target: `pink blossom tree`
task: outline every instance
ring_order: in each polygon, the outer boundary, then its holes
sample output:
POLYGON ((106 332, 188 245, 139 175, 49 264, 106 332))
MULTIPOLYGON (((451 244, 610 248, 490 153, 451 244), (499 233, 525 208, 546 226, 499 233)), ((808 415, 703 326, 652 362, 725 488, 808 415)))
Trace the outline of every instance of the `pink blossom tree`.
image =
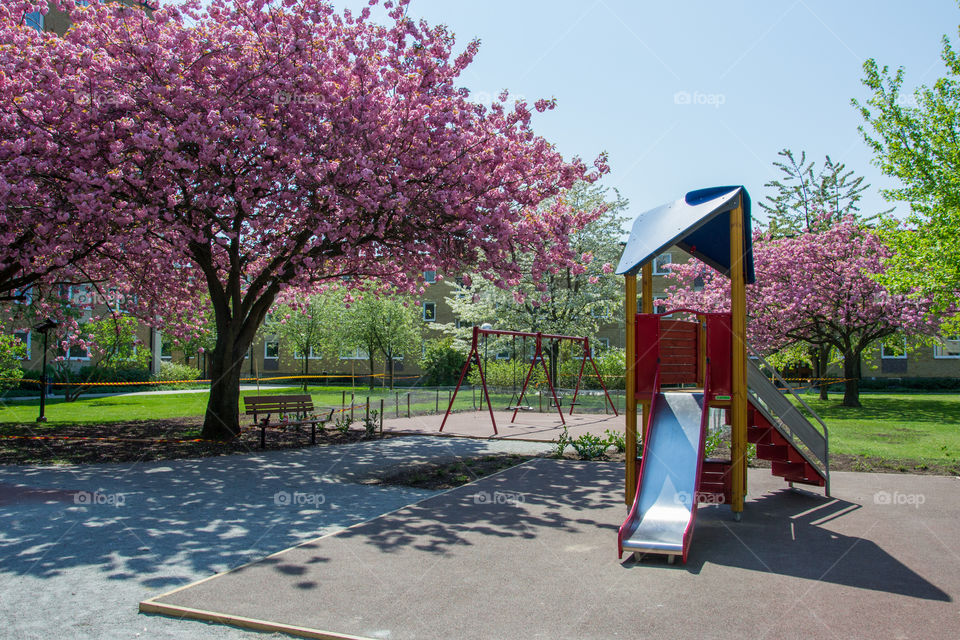
POLYGON ((96 260, 99 249, 122 232, 129 234, 135 219, 131 204, 115 196, 122 176, 113 170, 117 159, 109 157, 108 147, 114 136, 105 123, 104 106, 90 91, 104 71, 105 58, 74 41, 40 33, 25 24, 22 16, 35 8, 23 1, 0 4, 0 300, 25 299, 28 288, 55 280, 67 281, 85 278, 85 266, 96 260))
POLYGON ((386 27, 370 20, 370 11, 337 13, 322 0, 286 0, 278 5, 261 0, 219 0, 162 8, 151 15, 112 2, 72 8, 73 26, 64 38, 86 56, 106 58, 90 90, 104 109, 100 125, 113 138, 79 145, 75 158, 104 155, 117 179, 111 202, 131 203, 147 231, 113 245, 111 269, 127 273, 145 317, 168 322, 165 331, 194 331, 200 324, 189 301, 208 295, 216 330, 216 345, 210 359, 211 390, 202 435, 211 439, 239 434, 239 380, 243 359, 270 307, 282 292, 310 292, 329 280, 374 281, 385 288, 410 292, 422 290, 422 269, 458 272, 469 267, 504 284, 520 274, 514 255, 533 251, 533 276, 574 260, 565 239, 594 216, 559 204, 545 211, 536 206, 580 179, 592 180, 607 169, 602 155, 592 173, 580 160, 566 161, 549 142, 533 134, 532 114, 554 108, 551 100, 509 105, 506 93, 490 108, 473 103, 457 81, 478 50, 474 41, 458 54, 449 30, 405 18, 406 3, 383 2, 391 21, 386 27))
MULTIPOLYGON (((771 239, 755 234, 754 241, 756 283, 747 287, 748 339, 757 350, 769 353, 799 342, 835 347, 843 356, 844 406, 858 407, 862 355, 867 348, 892 335, 936 335, 944 318, 932 312, 932 301, 913 295, 892 294, 877 281, 876 277, 883 273, 891 250, 871 231, 848 219, 815 233, 804 233, 791 238, 771 239)), ((697 308, 706 311, 729 310, 729 284, 726 278, 701 263, 695 262, 675 266, 671 275, 679 283, 668 289, 667 306, 697 308), (702 278, 703 288, 693 286, 697 278, 702 278)))

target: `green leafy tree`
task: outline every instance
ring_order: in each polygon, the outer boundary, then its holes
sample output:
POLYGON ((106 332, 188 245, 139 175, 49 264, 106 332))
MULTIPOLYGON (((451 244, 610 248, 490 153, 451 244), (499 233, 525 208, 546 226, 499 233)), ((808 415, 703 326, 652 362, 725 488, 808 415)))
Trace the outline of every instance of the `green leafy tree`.
MULTIPOLYGON (((464 279, 464 284, 457 286, 447 301, 462 325, 479 325, 489 323, 497 328, 521 331, 553 333, 594 337, 601 323, 617 318, 622 308, 622 280, 613 274, 613 266, 619 260, 624 212, 629 203, 616 192, 595 184, 579 183, 559 196, 576 211, 591 211, 600 208, 604 211, 597 219, 570 235, 569 248, 581 257, 580 264, 550 272, 538 281, 528 276, 522 276, 505 289, 490 280, 474 275, 464 279)), ((551 375, 556 377, 559 348, 551 344, 545 346, 550 359, 551 375)), ((462 341, 467 338, 468 329, 447 325, 439 327, 462 341)), ((531 254, 517 256, 518 263, 526 266, 524 272, 528 274, 535 257, 531 254)), ((498 349, 510 348, 500 339, 498 349)), ((548 201, 542 206, 551 207, 554 201, 548 201)))
POLYGON ((26 346, 16 336, 0 334, 0 389, 8 389, 17 385, 23 374, 20 362, 27 357, 26 346))
POLYGON ((890 201, 907 201, 911 208, 908 230, 897 229, 891 224, 885 228, 885 238, 894 250, 884 283, 897 290, 911 292, 934 299, 938 309, 947 310, 955 306, 960 285, 960 179, 960 60, 949 39, 943 36, 941 57, 947 72, 931 86, 921 85, 911 93, 904 93, 905 71, 902 67, 895 72, 869 58, 864 64, 863 84, 874 94, 863 103, 853 100, 865 122, 859 130, 874 153, 875 162, 885 174, 897 178, 902 186, 882 192, 890 201))
POLYGON ((370 370, 370 385, 372 389, 375 373, 375 354, 379 352, 383 356, 390 388, 394 387, 394 370, 396 361, 418 348, 421 341, 419 308, 408 298, 394 297, 368 293, 352 305, 347 316, 348 340, 367 353, 370 370))
POLYGON ((421 369, 423 373, 423 383, 428 386, 447 386, 455 384, 466 361, 466 355, 454 346, 453 337, 448 336, 443 338, 430 340, 426 342, 424 353, 421 359, 421 369))
MULTIPOLYGON (((339 344, 342 340, 341 334, 334 331, 336 320, 343 308, 342 300, 331 293, 312 295, 304 305, 281 304, 273 308, 267 318, 262 329, 263 333, 274 335, 285 348, 290 348, 296 358, 301 361, 301 372, 305 376, 310 376, 310 359, 322 353, 339 353, 339 344)), ((307 391, 308 379, 305 377, 302 382, 303 391, 307 391)))
POLYGON ((864 178, 847 169, 844 163, 834 162, 828 154, 819 168, 815 161, 807 161, 806 152, 801 150, 799 160, 791 149, 783 149, 777 154, 784 159, 772 163, 782 174, 781 178, 765 183, 764 187, 773 191, 757 204, 768 216, 767 231, 771 237, 793 236, 806 231, 817 231, 828 228, 850 215, 865 223, 873 220, 884 213, 863 217, 858 204, 863 194, 871 185, 863 183, 864 178))

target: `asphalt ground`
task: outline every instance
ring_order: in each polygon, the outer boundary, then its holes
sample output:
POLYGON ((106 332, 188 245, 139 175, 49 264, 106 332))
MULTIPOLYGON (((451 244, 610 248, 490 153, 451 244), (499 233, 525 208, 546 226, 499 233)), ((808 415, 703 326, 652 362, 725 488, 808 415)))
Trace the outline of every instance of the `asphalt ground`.
POLYGON ((438 492, 364 483, 410 463, 448 461, 495 452, 536 453, 546 449, 540 444, 459 439, 410 437, 345 445, 270 452, 262 454, 147 463, 46 466, 0 466, 0 639, 96 638, 210 638, 214 640, 251 638, 249 631, 137 614, 137 602, 410 504, 438 492))
MULTIPOLYGON (((749 470, 750 497, 741 523, 733 522, 727 505, 701 507, 687 564, 668 565, 662 557, 617 559, 615 533, 625 514, 621 464, 538 459, 471 483, 141 604, 144 609, 181 617, 195 616, 318 637, 431 638, 951 638, 960 637, 960 541, 956 535, 960 509, 960 482, 957 478, 884 474, 836 473, 833 477, 834 497, 790 488, 761 468, 749 470)), ((203 622, 181 621, 206 632, 203 622)))

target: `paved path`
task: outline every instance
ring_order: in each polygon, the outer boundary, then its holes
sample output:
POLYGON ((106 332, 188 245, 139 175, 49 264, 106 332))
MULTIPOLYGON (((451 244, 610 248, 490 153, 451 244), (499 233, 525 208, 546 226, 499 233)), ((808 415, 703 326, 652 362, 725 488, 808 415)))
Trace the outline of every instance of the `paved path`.
MULTIPOLYGON (((762 469, 750 469, 751 497, 741 523, 733 523, 726 505, 700 508, 688 564, 669 566, 658 556, 639 562, 616 560, 616 533, 625 511, 621 498, 623 470, 620 464, 537 459, 360 525, 165 596, 144 606, 172 606, 176 615, 199 610, 339 634, 391 640, 469 638, 797 638, 960 638, 960 540, 955 533, 960 512, 960 480, 947 477, 841 473, 833 475, 834 499, 791 489, 762 469)), ((205 631, 204 623, 183 621, 205 631)))
POLYGON ((201 626, 137 613, 137 602, 327 533, 393 510, 436 493, 417 489, 362 484, 363 480, 404 464, 497 452, 535 453, 544 449, 542 444, 411 437, 356 444, 172 462, 51 467, 0 466, 0 637, 13 639, 82 638, 251 638, 248 632, 220 626, 201 626))

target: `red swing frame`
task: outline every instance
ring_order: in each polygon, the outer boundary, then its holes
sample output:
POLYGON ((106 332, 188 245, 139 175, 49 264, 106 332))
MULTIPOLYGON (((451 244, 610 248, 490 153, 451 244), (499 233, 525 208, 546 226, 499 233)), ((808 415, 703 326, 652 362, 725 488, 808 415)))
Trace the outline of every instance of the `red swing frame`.
POLYGON ((598 381, 615 416, 619 415, 600 374, 592 355, 588 337, 513 331, 506 330, 484 329, 474 325, 470 352, 450 401, 439 430, 442 432, 463 382, 474 361, 479 371, 483 394, 481 402, 486 401, 495 436, 499 434, 491 402, 481 359, 479 353, 479 335, 510 336, 514 337, 533 338, 535 342, 535 350, 511 419, 512 424, 515 420, 534 370, 538 362, 543 368, 548 386, 562 424, 566 423, 542 350, 543 340, 567 340, 581 344, 583 349, 583 357, 568 415, 572 415, 580 387, 587 360, 589 359, 598 381))

